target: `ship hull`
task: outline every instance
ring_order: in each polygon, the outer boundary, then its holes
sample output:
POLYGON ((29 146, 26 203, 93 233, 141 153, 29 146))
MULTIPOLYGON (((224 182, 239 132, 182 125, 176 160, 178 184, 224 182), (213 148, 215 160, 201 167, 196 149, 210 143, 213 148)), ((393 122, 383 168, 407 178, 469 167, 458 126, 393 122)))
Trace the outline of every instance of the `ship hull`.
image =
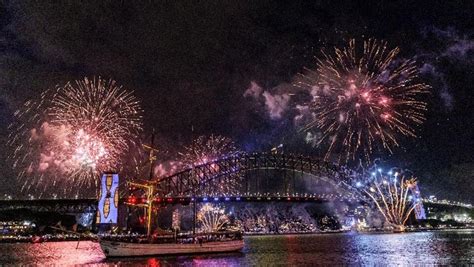
POLYGON ((244 245, 244 241, 242 240, 207 242, 200 244, 177 244, 173 243, 161 244, 137 243, 120 242, 104 240, 100 240, 99 243, 106 257, 123 257, 146 256, 166 255, 185 254, 208 253, 231 252, 241 250, 244 245))

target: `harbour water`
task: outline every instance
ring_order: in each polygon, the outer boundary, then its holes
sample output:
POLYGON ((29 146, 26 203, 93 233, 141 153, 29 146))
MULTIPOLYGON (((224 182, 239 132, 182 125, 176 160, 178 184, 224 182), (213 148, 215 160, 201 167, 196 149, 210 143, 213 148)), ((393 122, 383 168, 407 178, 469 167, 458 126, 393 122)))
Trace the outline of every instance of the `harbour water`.
POLYGON ((353 233, 308 235, 262 236, 245 237, 246 244, 242 252, 226 254, 135 258, 106 259, 100 249, 97 243, 86 241, 81 242, 76 250, 77 242, 51 242, 36 244, 23 243, 13 244, 0 244, 0 265, 33 265, 37 264, 65 266, 69 265, 90 264, 107 266, 111 265, 156 266, 178 265, 183 266, 305 266, 321 264, 339 265, 343 264, 360 265, 391 265, 422 264, 451 265, 474 264, 474 230, 448 230, 442 231, 395 234, 359 234, 353 233))

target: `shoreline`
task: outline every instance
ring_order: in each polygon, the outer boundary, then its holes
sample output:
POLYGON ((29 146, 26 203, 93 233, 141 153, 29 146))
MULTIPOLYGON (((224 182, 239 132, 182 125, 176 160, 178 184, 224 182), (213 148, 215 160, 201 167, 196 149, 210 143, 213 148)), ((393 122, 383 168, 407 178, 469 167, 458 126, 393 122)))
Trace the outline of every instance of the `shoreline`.
MULTIPOLYGON (((85 238, 79 238, 79 236, 74 237, 73 235, 63 238, 57 237, 35 236, 13 236, 5 238, 0 236, 0 244, 23 243, 31 243, 62 242, 73 242, 88 241, 92 241, 97 240, 93 236, 85 238), (41 242, 34 242, 34 237, 39 237, 42 239, 41 242)), ((351 233, 360 234, 393 234, 393 231, 383 230, 362 231, 346 230, 335 230, 333 231, 302 232, 273 233, 244 233, 243 237, 264 236, 274 236, 297 235, 314 235, 337 234, 351 233)), ((409 229, 404 233, 427 232, 449 231, 464 230, 474 230, 474 226, 469 227, 458 228, 418 229, 409 229)))

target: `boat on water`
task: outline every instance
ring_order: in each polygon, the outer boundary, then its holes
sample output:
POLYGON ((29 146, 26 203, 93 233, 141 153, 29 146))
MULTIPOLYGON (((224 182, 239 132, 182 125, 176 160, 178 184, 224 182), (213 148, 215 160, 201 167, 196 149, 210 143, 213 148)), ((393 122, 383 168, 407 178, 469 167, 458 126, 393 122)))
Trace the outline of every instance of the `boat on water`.
POLYGON ((132 207, 144 208, 144 214, 146 214, 146 226, 147 232, 146 236, 115 236, 111 235, 99 236, 98 241, 102 250, 106 257, 121 257, 144 256, 183 254, 208 253, 231 252, 240 250, 244 247, 244 242, 241 232, 228 232, 216 231, 219 229, 211 230, 216 232, 205 232, 197 233, 196 228, 196 201, 193 202, 193 232, 188 234, 180 234, 177 231, 171 234, 170 232, 153 233, 152 225, 153 210, 155 199, 155 189, 156 183, 153 182, 153 172, 154 168, 153 163, 156 158, 153 153, 158 150, 153 147, 153 143, 154 135, 152 135, 152 141, 150 146, 143 146, 150 150, 149 158, 150 166, 150 176, 148 181, 141 182, 127 182, 128 185, 134 188, 134 192, 140 192, 146 201, 138 203, 132 193, 129 199, 125 204, 132 207))
POLYGON ((100 246, 106 257, 122 257, 145 256, 175 255, 180 254, 212 253, 229 252, 239 251, 243 248, 244 244, 241 233, 237 232, 224 232, 220 233, 202 233, 198 235, 190 236, 161 236, 153 238, 134 238, 126 240, 122 239, 104 238, 99 239, 100 246))
MULTIPOLYGON (((148 193, 146 197, 148 200, 146 204, 141 204, 140 207, 145 207, 147 212, 146 235, 116 236, 110 234, 106 235, 98 236, 98 241, 103 252, 106 257, 121 257, 166 255, 179 254, 211 253, 230 252, 237 251, 242 249, 244 245, 244 241, 242 237, 242 232, 237 231, 197 232, 194 225, 192 233, 187 233, 169 232, 158 229, 152 234, 152 213, 153 201, 150 196, 153 196, 153 185, 133 184, 137 187, 146 188, 148 193)), ((194 217, 196 216, 194 211, 194 217)))

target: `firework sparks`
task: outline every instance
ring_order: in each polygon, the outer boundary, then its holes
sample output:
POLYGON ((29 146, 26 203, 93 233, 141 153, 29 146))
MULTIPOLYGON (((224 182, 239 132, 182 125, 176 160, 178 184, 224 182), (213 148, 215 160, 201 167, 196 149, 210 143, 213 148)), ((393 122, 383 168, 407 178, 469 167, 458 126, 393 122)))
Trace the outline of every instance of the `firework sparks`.
MULTIPOLYGON (((181 161, 184 166, 191 167, 208 163, 211 163, 210 167, 217 171, 219 168, 218 164, 212 162, 224 157, 238 153, 238 151, 232 139, 218 135, 212 135, 208 136, 201 136, 193 141, 192 145, 185 147, 184 152, 180 153, 181 161)), ((216 186, 211 192, 204 192, 211 195, 223 195, 230 194, 236 191, 241 177, 237 174, 231 174, 225 179, 213 182, 216 186)), ((201 179, 201 177, 196 177, 196 179, 201 179)))
POLYGON ((417 183, 416 179, 411 176, 407 175, 402 171, 392 170, 385 176, 380 169, 371 173, 370 183, 363 187, 362 191, 371 199, 385 219, 390 224, 396 229, 403 231, 405 228, 405 224, 415 208, 421 203, 413 198, 412 190, 416 187, 417 183))
POLYGON ((19 170, 18 178, 24 181, 23 190, 36 189, 41 186, 46 189, 52 187, 59 187, 65 194, 74 188, 78 191, 97 185, 99 174, 104 171, 117 170, 122 156, 130 147, 142 128, 142 111, 138 102, 131 92, 124 90, 112 80, 107 81, 100 78, 91 80, 86 78, 75 82, 43 92, 38 101, 28 100, 22 109, 18 110, 15 114, 18 121, 10 126, 11 131, 9 144, 15 149, 12 155, 14 168, 19 170))
POLYGON ((429 87, 425 84, 417 82, 418 68, 413 60, 407 60, 397 59, 399 48, 387 49, 387 43, 371 39, 364 42, 363 48, 359 48, 354 40, 350 41, 348 47, 341 49, 335 48, 333 53, 323 53, 323 57, 317 60, 317 70, 308 70, 296 78, 295 85, 311 92, 313 99, 309 105, 312 115, 312 119, 302 127, 302 132, 316 129, 321 132, 321 137, 314 143, 319 146, 324 144, 328 146, 325 156, 326 161, 333 154, 338 154, 338 162, 345 162, 355 160, 358 155, 362 155, 368 163, 375 146, 380 144, 386 150, 392 152, 393 148, 400 145, 397 140, 398 135, 416 137, 414 126, 420 125, 425 119, 424 115, 427 104, 420 99, 427 92, 429 87))
POLYGON ((218 159, 224 156, 237 153, 238 151, 232 139, 223 136, 217 135, 211 135, 209 136, 200 136, 196 139, 193 142, 190 146, 186 146, 183 153, 180 153, 182 163, 187 166, 190 167, 207 163, 218 159))
POLYGON ((225 209, 208 203, 207 203, 202 206, 197 215, 197 221, 200 223, 202 232, 216 232, 221 230, 225 225, 229 223, 229 218, 225 213, 225 209))

